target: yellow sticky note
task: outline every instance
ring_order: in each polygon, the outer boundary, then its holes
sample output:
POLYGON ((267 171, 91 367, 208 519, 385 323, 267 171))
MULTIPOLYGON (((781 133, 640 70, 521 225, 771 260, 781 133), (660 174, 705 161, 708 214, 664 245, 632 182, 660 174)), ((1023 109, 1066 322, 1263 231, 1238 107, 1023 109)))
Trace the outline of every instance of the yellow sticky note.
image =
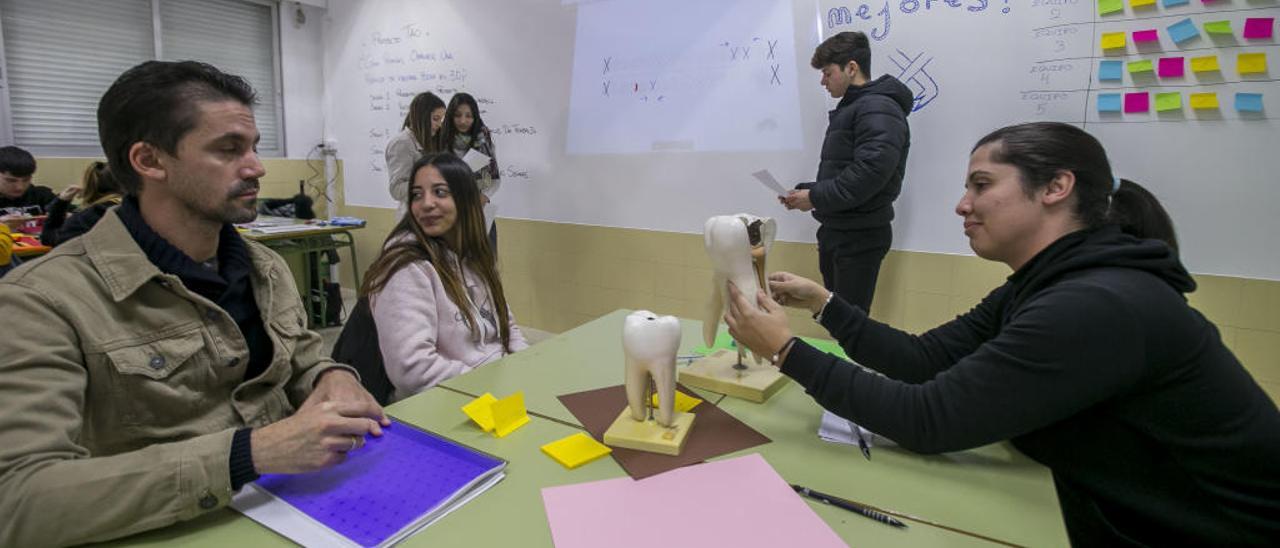
POLYGON ((611 453, 611 448, 600 443, 585 433, 580 432, 541 446, 541 450, 551 458, 569 469, 573 469, 611 453))
POLYGON ((1181 92, 1167 92, 1165 93, 1157 93, 1155 96, 1155 111, 1160 112, 1175 110, 1180 110, 1182 106, 1181 92))
POLYGON ((1155 0, 1130 0, 1131 7, 1136 8, 1142 7, 1151 6, 1155 4, 1155 0))
POLYGON ((1219 108, 1218 100, 1216 93, 1210 92, 1204 93, 1192 93, 1190 96, 1190 104, 1193 109, 1201 110, 1210 109, 1215 109, 1219 108))
POLYGON ((1190 64, 1192 72, 1207 72, 1220 70, 1218 59, 1216 55, 1210 55, 1208 56, 1194 57, 1190 59, 1190 64))
POLYGON ((1242 53, 1238 55, 1237 62, 1237 69, 1240 74, 1248 74, 1265 73, 1267 70, 1266 53, 1262 52, 1256 53, 1242 53))
POLYGON ((492 403, 491 408, 495 435, 500 438, 512 432, 530 421, 526 411, 522 392, 517 392, 512 395, 492 403))
POLYGON ((1102 33, 1100 40, 1102 49, 1121 49, 1126 47, 1127 42, 1126 33, 1124 32, 1111 32, 1109 33, 1102 33))
POLYGON ((1145 72, 1152 72, 1154 68, 1152 61, 1148 59, 1144 59, 1127 63, 1127 69, 1129 73, 1133 74, 1145 72))
MULTIPOLYGON (((686 395, 682 392, 676 391, 675 395, 674 410, 678 412, 688 412, 702 402, 703 400, 686 395)), ((651 405, 654 409, 659 407, 659 401, 658 396, 655 392, 651 398, 651 405)))
POLYGON ((461 409, 465 414, 486 432, 491 432, 495 429, 494 419, 492 411, 492 404, 498 401, 491 393, 486 393, 465 405, 461 409))

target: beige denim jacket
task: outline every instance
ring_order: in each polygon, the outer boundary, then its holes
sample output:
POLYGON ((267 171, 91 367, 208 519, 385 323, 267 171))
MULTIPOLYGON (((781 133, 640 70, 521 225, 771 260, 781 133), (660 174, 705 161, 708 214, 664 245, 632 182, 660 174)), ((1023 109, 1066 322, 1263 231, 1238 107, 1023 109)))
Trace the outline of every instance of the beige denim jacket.
POLYGON ((186 520, 227 504, 231 493, 228 457, 235 428, 261 426, 287 417, 306 399, 321 371, 340 366, 320 355, 321 337, 304 328, 304 316, 294 282, 282 258, 258 243, 247 242, 254 270, 250 276, 254 295, 275 350, 265 373, 245 383, 244 376, 249 357, 247 345, 232 317, 210 301, 186 289, 177 277, 163 273, 147 259, 113 210, 88 233, 58 247, 45 258, 29 263, 0 279, 0 457, 0 546, 50 546, 109 539, 186 520))

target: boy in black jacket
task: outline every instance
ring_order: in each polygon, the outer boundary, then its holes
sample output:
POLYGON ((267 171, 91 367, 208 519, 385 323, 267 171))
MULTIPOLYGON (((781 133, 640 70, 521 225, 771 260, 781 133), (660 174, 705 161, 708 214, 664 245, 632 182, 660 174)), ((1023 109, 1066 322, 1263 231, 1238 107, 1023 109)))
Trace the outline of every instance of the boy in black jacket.
POLYGON ((816 48, 810 64, 822 72, 822 84, 832 96, 842 99, 830 113, 816 180, 811 183, 802 183, 780 200, 788 209, 810 211, 821 224, 817 234, 821 274, 825 287, 866 310, 870 308, 881 262, 889 250, 892 238, 893 202, 899 195, 907 161, 910 137, 906 117, 912 110, 914 95, 903 83, 888 74, 870 82, 870 48, 866 35, 860 32, 842 32, 826 40, 816 48))
POLYGON ((15 230, 28 216, 44 214, 46 209, 57 197, 53 191, 47 187, 31 185, 32 176, 36 169, 36 163, 33 156, 23 149, 13 146, 0 147, 0 222, 9 223, 15 230))

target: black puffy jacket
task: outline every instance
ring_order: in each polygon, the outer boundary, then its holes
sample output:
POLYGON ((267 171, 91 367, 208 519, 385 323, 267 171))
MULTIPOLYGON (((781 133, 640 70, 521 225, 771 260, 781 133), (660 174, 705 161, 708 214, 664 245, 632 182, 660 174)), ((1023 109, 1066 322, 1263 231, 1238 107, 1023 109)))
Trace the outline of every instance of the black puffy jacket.
POLYGON ((810 200, 815 207, 812 214, 824 226, 840 229, 867 229, 888 226, 894 215, 892 204, 899 194, 906 167, 910 142, 910 133, 906 118, 912 109, 914 97, 909 88, 892 76, 885 75, 860 87, 850 87, 836 108, 829 113, 829 123, 822 148, 816 182, 800 184, 798 188, 810 190, 810 200))

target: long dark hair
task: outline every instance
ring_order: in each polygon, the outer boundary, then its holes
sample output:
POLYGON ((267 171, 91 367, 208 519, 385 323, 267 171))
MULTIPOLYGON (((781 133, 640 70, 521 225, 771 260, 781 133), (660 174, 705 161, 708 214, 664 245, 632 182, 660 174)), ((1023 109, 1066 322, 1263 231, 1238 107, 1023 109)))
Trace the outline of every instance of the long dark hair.
POLYGON ((447 107, 445 118, 440 134, 440 142, 442 150, 451 150, 456 136, 460 133, 454 123, 454 115, 463 104, 469 106, 473 114, 474 121, 469 131, 464 133, 474 139, 487 129, 481 117, 477 101, 471 94, 459 92, 452 96, 447 107))
MULTIPOLYGON (((453 228, 440 237, 428 236, 413 216, 411 207, 406 207, 406 213, 396 225, 384 242, 384 249, 367 273, 359 293, 362 298, 380 293, 395 273, 417 261, 427 261, 435 267, 447 296, 463 313, 463 320, 474 337, 478 337, 480 332, 477 314, 466 291, 461 266, 467 266, 480 277, 492 298, 501 341, 505 352, 510 352, 510 317, 508 305, 497 269, 495 256, 489 242, 483 216, 481 194, 469 167, 450 152, 423 156, 413 165, 411 181, 425 168, 432 167, 438 170, 447 183, 457 209, 457 218, 453 228), (448 251, 452 251, 458 262, 450 261, 448 251)), ((405 195, 413 196, 412 189, 405 195)))
POLYGON ((403 124, 402 129, 409 129, 413 135, 416 142, 424 154, 440 150, 439 141, 431 131, 431 115, 436 109, 445 108, 445 102, 432 92, 423 92, 415 96, 411 103, 403 124))
POLYGON ((1172 221, 1155 196, 1136 182, 1114 177, 1105 151, 1100 142, 1086 131, 1069 124, 1054 122, 1035 122, 1004 127, 990 133, 978 141, 973 151, 987 144, 999 143, 992 151, 992 161, 1013 165, 1018 169, 1024 191, 1029 195, 1046 186, 1063 170, 1074 174, 1075 216, 1087 227, 1092 228, 1107 224, 1117 224, 1123 231, 1139 238, 1163 240, 1176 252, 1178 245, 1172 221))

